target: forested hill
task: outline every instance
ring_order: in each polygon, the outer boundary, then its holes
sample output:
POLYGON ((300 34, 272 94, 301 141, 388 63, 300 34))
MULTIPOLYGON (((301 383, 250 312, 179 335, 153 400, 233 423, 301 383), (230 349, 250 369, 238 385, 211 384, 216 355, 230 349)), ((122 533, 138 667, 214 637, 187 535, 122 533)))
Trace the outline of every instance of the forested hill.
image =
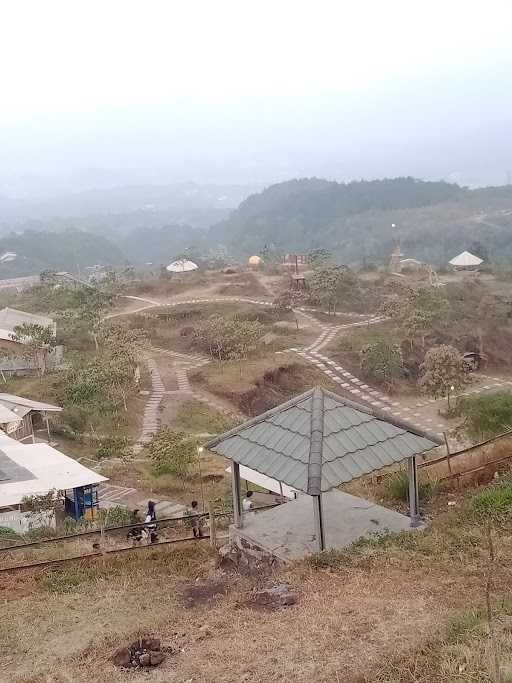
POLYGON ((59 233, 52 232, 27 230, 21 234, 10 234, 0 240, 0 254, 7 252, 13 252, 17 255, 16 260, 0 264, 0 278, 5 278, 37 274, 46 269, 65 270, 74 270, 98 263, 103 264, 119 264, 124 262, 125 257, 121 250, 104 237, 81 231, 69 229, 59 233))
POLYGON ((490 188, 472 191, 447 182, 430 182, 407 178, 352 182, 345 184, 312 178, 280 183, 246 199, 228 219, 212 227, 209 236, 211 242, 224 244, 232 251, 239 254, 257 253, 265 246, 281 251, 306 250, 318 247, 328 247, 343 262, 387 259, 394 242, 398 237, 407 255, 440 263, 456 248, 454 240, 464 243, 460 250, 479 237, 481 228, 472 218, 476 214, 512 205, 512 188, 490 188))

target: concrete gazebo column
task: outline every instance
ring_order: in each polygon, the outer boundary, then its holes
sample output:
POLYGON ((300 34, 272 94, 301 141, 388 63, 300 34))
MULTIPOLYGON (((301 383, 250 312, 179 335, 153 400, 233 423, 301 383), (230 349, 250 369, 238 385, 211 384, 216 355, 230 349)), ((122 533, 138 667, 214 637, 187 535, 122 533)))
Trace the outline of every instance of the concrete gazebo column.
POLYGON ((409 498, 409 505, 410 523, 411 527, 416 527, 420 525, 419 504, 418 481, 416 458, 417 457, 413 456, 408 459, 409 498))
POLYGON ((232 461, 231 469, 232 479, 232 492, 234 516, 234 524, 236 528, 243 528, 243 520, 240 496, 240 468, 239 463, 232 461))
POLYGON ((317 548, 320 553, 325 549, 325 540, 324 527, 322 505, 322 498, 321 494, 313 496, 314 520, 315 530, 315 534, 317 542, 317 548))

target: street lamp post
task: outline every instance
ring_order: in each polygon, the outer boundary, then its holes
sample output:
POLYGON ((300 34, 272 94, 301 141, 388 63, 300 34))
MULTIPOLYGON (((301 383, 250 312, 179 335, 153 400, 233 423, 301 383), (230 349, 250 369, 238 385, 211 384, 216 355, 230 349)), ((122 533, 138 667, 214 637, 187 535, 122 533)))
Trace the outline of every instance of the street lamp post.
POLYGON ((204 512, 205 508, 205 504, 203 484, 201 465, 200 461, 201 459, 201 455, 204 451, 204 449, 201 445, 197 449, 197 455, 198 469, 200 480, 200 485, 202 505, 202 511, 204 512))

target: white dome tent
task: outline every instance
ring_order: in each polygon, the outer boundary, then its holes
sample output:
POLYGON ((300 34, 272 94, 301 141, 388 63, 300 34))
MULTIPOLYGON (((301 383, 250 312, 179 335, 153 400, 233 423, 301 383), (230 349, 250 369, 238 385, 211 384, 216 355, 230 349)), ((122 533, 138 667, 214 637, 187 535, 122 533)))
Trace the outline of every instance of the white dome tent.
POLYGON ((198 268, 197 264, 189 260, 185 259, 179 259, 169 264, 166 268, 167 271, 177 273, 189 272, 197 270, 198 268))

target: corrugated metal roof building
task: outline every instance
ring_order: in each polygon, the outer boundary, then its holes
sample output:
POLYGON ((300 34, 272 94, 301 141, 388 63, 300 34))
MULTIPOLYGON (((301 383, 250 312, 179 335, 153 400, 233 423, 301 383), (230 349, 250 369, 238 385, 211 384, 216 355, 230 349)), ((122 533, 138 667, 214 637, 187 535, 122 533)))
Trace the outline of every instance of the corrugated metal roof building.
POLYGON ((350 401, 320 387, 317 387, 219 436, 205 444, 206 448, 233 461, 233 481, 236 521, 241 524, 241 516, 236 515, 239 484, 236 480, 240 465, 248 467, 316 498, 320 526, 321 522, 320 495, 340 485, 393 464, 410 460, 411 492, 414 498, 411 502, 411 519, 417 521, 417 488, 415 456, 434 448, 442 443, 438 436, 420 430, 404 422, 390 419, 387 414, 350 401))

